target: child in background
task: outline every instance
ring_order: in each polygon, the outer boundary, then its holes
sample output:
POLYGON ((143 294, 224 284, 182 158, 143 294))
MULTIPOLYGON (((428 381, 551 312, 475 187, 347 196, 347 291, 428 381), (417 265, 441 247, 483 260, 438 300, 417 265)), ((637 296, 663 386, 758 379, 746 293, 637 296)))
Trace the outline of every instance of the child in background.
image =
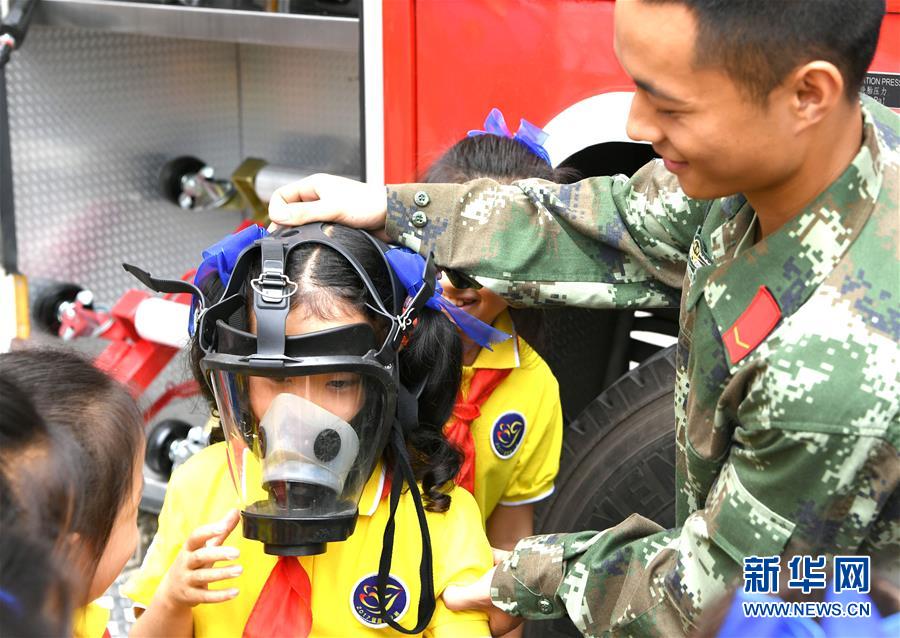
MULTIPOLYGON (((506 302, 500 296, 459 277, 456 273, 446 272, 440 281, 446 298, 470 314, 504 332, 515 335, 513 339, 494 345, 492 351, 484 349, 463 334, 463 378, 453 415, 444 432, 466 457, 457 482, 473 493, 481 511, 491 546, 510 551, 521 538, 534 534, 534 504, 550 496, 558 470, 562 440, 562 417, 558 384, 548 365, 517 333, 506 302)), ((510 134, 498 109, 493 109, 485 123, 486 131, 471 131, 431 166, 423 181, 431 183, 460 183, 479 178, 490 178, 505 184, 529 177, 558 182, 571 182, 575 175, 567 170, 554 170, 542 145, 547 134, 524 121, 515 136, 510 134)))
POLYGON ((58 442, 22 391, 8 379, 0 377, 0 635, 27 638, 69 635, 70 619, 69 588, 65 576, 53 556, 53 542, 59 539, 65 530, 74 499, 70 478, 74 473, 75 466, 66 454, 66 447, 58 442), (27 508, 20 507, 20 503, 28 504, 27 508))
MULTIPOLYGON (((389 511, 388 485, 401 477, 386 475, 387 457, 365 473, 355 529, 346 541, 328 543, 323 553, 280 558, 264 552, 263 543, 244 537, 246 521, 239 518, 241 477, 236 468, 251 455, 230 456, 229 446, 249 444, 254 448, 271 448, 274 439, 267 421, 281 401, 342 421, 341 432, 353 427, 360 438, 358 457, 366 453, 357 420, 370 398, 356 402, 358 391, 366 392, 366 383, 356 373, 330 372, 304 376, 234 378, 220 386, 215 398, 198 360, 232 352, 204 355, 196 339, 203 329, 198 326, 192 346, 195 375, 225 424, 236 402, 243 433, 237 438, 227 425, 223 441, 202 450, 173 472, 160 516, 158 532, 140 570, 124 590, 143 611, 130 636, 221 638, 236 636, 385 637, 403 635, 382 621, 375 583, 389 511), (297 601, 283 596, 273 602, 270 587, 282 569, 294 573, 295 592, 304 592, 297 601), (274 602, 281 606, 277 614, 272 612, 274 602)), ((406 432, 407 447, 417 481, 421 484, 433 554, 434 598, 448 585, 473 581, 492 561, 476 504, 466 491, 450 490, 460 459, 440 431, 451 410, 459 380, 460 346, 452 324, 440 311, 423 306, 411 331, 405 336, 397 359, 401 384, 418 392, 418 423, 406 432)), ((287 336, 282 347, 286 358, 291 342, 308 343, 355 325, 374 330, 378 350, 391 325, 376 310, 372 291, 360 277, 364 273, 387 308, 393 308, 396 289, 406 298, 408 287, 398 287, 395 267, 388 268, 381 250, 363 232, 339 226, 316 227, 357 261, 361 271, 332 246, 304 242, 288 250, 283 266, 290 304, 283 329, 287 336)), ((399 496, 393 557, 385 604, 391 619, 407 628, 415 624, 420 600, 419 558, 424 544, 410 490, 399 496)), ((217 322, 217 348, 240 340, 257 342, 241 351, 246 360, 264 340, 254 306, 256 280, 253 270, 243 275, 239 298, 246 300, 227 321, 217 322)), ((484 613, 450 612, 438 598, 435 611, 423 634, 432 637, 486 637, 490 634, 484 613)), ((219 299, 223 290, 212 285, 239 277, 233 261, 228 271, 198 283, 210 299, 219 299)), ((348 356, 345 352, 316 346, 317 357, 348 356)), ((298 416, 287 436, 301 440, 302 417, 298 416)), ((256 275, 261 257, 255 254, 256 275)))
MULTIPOLYGON (((56 515, 56 526, 49 531, 59 563, 66 566, 70 574, 72 603, 80 608, 74 614, 73 631, 76 638, 101 638, 106 632, 108 611, 93 602, 108 589, 134 552, 138 541, 137 515, 143 484, 142 474, 144 447, 143 421, 136 404, 124 387, 80 357, 70 352, 32 350, 0 354, 0 377, 12 382, 66 449, 74 468, 66 472, 72 495, 71 506, 65 516, 56 515)), ((6 483, 12 484, 10 500, 23 512, 48 511, 59 499, 44 486, 26 487, 17 472, 5 472, 6 483)))

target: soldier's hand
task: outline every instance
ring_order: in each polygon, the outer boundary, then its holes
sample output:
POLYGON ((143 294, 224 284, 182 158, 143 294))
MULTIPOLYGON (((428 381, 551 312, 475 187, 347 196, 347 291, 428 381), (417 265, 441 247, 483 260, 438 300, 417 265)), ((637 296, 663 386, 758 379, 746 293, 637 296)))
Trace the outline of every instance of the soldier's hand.
POLYGON ((274 192, 269 202, 269 216, 272 222, 282 225, 295 226, 317 221, 334 222, 371 231, 383 239, 388 239, 384 233, 387 197, 384 186, 372 185, 329 174, 316 174, 281 187, 274 192))
POLYGON ((453 611, 474 610, 481 610, 488 614, 491 635, 500 636, 514 629, 523 622, 522 618, 507 614, 492 604, 490 593, 490 587, 495 568, 492 568, 477 581, 469 585, 448 585, 442 594, 443 601, 447 608, 453 611))

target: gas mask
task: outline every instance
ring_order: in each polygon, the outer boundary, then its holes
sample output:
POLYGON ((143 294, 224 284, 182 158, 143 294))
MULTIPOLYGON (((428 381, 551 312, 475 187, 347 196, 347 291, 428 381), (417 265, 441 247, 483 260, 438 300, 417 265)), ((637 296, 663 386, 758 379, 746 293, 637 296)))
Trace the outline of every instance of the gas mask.
POLYGON ((198 286, 182 281, 157 279, 131 265, 124 268, 157 292, 191 292, 198 301, 194 330, 203 355, 199 365, 214 393, 227 447, 229 468, 242 504, 242 526, 245 537, 263 542, 265 552, 285 557, 324 553, 327 543, 343 541, 353 533, 363 488, 387 449, 393 459, 389 520, 385 530, 378 580, 380 599, 384 600, 393 547, 394 516, 405 486, 413 497, 424 544, 419 574, 422 583, 417 626, 409 630, 400 626, 382 609, 382 620, 402 633, 419 633, 427 626, 434 609, 430 538, 421 498, 405 448, 404 429, 417 427, 417 397, 400 383, 397 354, 403 338, 423 306, 435 295, 436 269, 432 257, 423 263, 419 288, 413 291, 400 282, 387 257, 388 245, 360 230, 380 253, 393 288, 391 300, 384 301, 364 268, 344 245, 324 233, 322 224, 308 224, 271 237, 259 229, 247 229, 214 246, 224 291, 216 300, 206 299, 198 286), (298 335, 286 335, 286 321, 299 286, 285 274, 291 251, 308 243, 325 246, 339 253, 354 269, 365 287, 367 308, 385 319, 383 337, 367 322, 298 335), (244 318, 253 315, 255 325, 251 331, 244 318))

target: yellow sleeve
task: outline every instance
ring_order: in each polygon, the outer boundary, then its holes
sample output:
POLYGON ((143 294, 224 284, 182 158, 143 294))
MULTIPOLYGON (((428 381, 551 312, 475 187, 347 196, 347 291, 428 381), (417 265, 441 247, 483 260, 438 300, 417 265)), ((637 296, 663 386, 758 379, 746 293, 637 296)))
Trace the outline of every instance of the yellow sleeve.
POLYGON ((139 569, 127 582, 122 589, 122 593, 133 601, 136 607, 148 608, 160 583, 182 547, 191 530, 184 519, 184 494, 189 494, 187 483, 182 480, 184 465, 174 471, 169 481, 163 505, 158 518, 158 529, 139 569))
POLYGON ((512 506, 534 503, 550 496, 553 492, 555 479, 559 469, 563 432, 563 425, 558 383, 547 365, 541 360, 537 384, 541 395, 525 436, 514 473, 499 501, 499 505, 512 506))
POLYGON ((489 638, 490 633, 486 614, 479 611, 456 612, 448 610, 439 596, 450 583, 464 585, 474 582, 493 566, 492 552, 484 532, 480 511, 472 495, 464 489, 456 488, 451 491, 451 507, 445 514, 434 517, 436 525, 429 521, 433 552, 435 593, 438 597, 435 612, 425 634, 426 638, 489 638))
POLYGON ((432 622, 423 634, 427 638, 490 638, 491 635, 486 615, 481 612, 452 612, 446 609, 442 600, 438 599, 432 622), (440 624, 435 624, 441 619, 446 619, 440 624))
POLYGON ((110 614, 109 610, 99 605, 96 600, 87 605, 78 609, 73 612, 72 623, 72 632, 74 638, 102 638, 106 631, 110 614))

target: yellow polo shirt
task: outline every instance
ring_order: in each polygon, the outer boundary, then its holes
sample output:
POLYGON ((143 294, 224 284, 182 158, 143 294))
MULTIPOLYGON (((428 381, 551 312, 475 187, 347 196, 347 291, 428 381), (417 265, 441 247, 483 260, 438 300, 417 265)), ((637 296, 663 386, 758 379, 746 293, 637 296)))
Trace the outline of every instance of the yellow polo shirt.
POLYGON ((513 338, 494 346, 492 351, 483 347, 472 365, 463 367, 462 390, 465 397, 476 370, 482 368, 511 369, 510 373, 480 408, 481 415, 471 425, 476 450, 474 488, 474 496, 485 522, 497 505, 513 506, 533 503, 551 496, 559 466, 563 432, 563 425, 558 383, 544 360, 522 339, 516 335, 509 313, 505 311, 494 322, 494 328, 513 334, 513 338))
POLYGON ((72 621, 74 638, 103 638, 106 634, 108 624, 110 615, 110 611, 95 601, 74 611, 72 621))
MULTIPOLYGON (((347 541, 329 544, 325 554, 298 558, 310 577, 312 588, 312 638, 346 638, 350 636, 403 636, 371 616, 373 590, 389 508, 387 499, 381 500, 384 472, 379 466, 363 490, 355 532, 347 541)), ((225 443, 217 443, 197 453, 173 473, 159 518, 159 529, 139 571, 122 590, 139 606, 148 607, 161 580, 193 529, 220 519, 231 509, 239 507, 238 497, 227 468, 225 443)), ((426 513, 432 543, 435 593, 439 596, 447 585, 472 583, 493 565, 491 551, 480 522, 480 515, 473 499, 464 489, 453 489, 451 509, 444 513, 426 513)), ((240 549, 241 577, 212 586, 216 588, 238 587, 240 594, 228 602, 200 605, 193 608, 195 638, 239 637, 277 558, 264 553, 262 543, 243 538, 240 522, 224 544, 240 549)), ((421 541, 413 500, 407 491, 401 497, 396 516, 396 532, 390 584, 395 588, 391 611, 402 625, 410 627, 416 623, 420 583, 418 575, 421 541)), ((433 638, 490 636, 486 615, 480 612, 450 612, 438 597, 436 611, 424 635, 433 638)))

